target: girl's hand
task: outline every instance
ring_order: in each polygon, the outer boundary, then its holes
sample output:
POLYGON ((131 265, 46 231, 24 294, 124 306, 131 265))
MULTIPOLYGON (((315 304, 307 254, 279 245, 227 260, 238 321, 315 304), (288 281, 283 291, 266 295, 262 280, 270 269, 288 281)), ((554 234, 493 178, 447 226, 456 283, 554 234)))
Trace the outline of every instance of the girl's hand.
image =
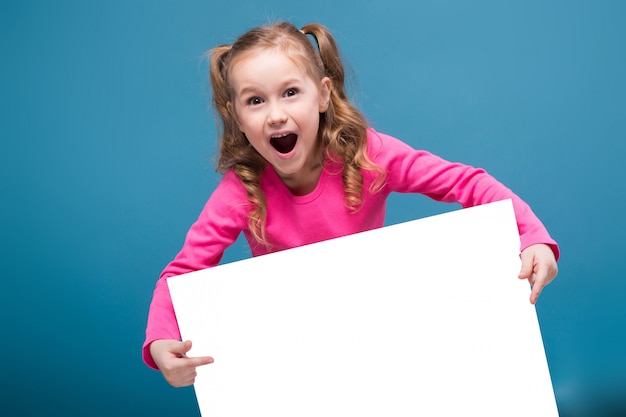
POLYGON ((175 340, 155 340, 150 345, 150 352, 159 369, 168 383, 175 387, 182 387, 191 385, 194 383, 196 375, 196 367, 212 363, 214 361, 212 357, 187 357, 186 353, 190 350, 192 345, 191 341, 187 341, 183 342, 175 340))
POLYGON ((553 251, 548 245, 542 244, 536 244, 528 247, 521 252, 521 259, 522 263, 521 270, 518 276, 521 279, 527 279, 532 287, 530 299, 530 304, 535 304, 544 287, 550 283, 556 276, 558 272, 557 263, 553 251))

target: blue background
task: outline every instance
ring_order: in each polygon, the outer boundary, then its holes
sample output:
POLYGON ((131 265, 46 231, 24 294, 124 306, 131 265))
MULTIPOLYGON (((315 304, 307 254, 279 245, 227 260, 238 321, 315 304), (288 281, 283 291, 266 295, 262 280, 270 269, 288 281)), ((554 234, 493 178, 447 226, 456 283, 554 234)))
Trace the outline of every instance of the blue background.
MULTIPOLYGON (((624 263, 624 166, 626 159, 626 29, 625 1, 416 1, 376 0, 352 2, 236 1, 29 1, 0 4, 1 171, 2 373, 0 414, 8 416, 61 415, 69 416, 198 415, 193 388, 174 389, 141 362, 140 351, 152 289, 161 269, 179 250, 186 232, 218 180, 213 168, 216 134, 202 53, 210 47, 229 42, 250 27, 280 19, 292 20, 298 26, 317 20, 332 29, 352 72, 353 98, 376 128, 449 159, 483 167, 528 201, 563 248, 558 279, 544 291, 537 308, 561 416, 606 416, 626 411, 626 324, 624 263)), ((390 202, 388 224, 459 208, 455 205, 436 204, 420 196, 394 196, 390 202)), ((225 262, 249 256, 245 243, 240 240, 227 252, 225 262)))

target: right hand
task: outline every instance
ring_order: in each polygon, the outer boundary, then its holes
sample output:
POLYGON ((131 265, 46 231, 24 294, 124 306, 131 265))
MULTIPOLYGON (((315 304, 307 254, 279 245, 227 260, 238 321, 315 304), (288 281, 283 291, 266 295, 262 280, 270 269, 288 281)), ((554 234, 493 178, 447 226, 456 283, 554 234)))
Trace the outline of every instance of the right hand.
POLYGON ((195 380, 197 367, 213 363, 214 359, 208 356, 198 357, 187 357, 186 353, 190 350, 192 345, 191 341, 165 340, 154 340, 150 345, 150 352, 154 361, 168 383, 175 387, 182 387, 192 385, 195 380))

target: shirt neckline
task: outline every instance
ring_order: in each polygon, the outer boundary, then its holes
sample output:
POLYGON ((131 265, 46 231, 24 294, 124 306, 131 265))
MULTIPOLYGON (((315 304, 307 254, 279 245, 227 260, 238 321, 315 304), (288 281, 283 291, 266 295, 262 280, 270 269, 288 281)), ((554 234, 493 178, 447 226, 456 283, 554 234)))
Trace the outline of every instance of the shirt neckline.
POLYGON ((303 195, 294 195, 287 185, 282 180, 271 164, 268 164, 268 172, 271 176, 271 183, 276 185, 279 190, 296 204, 306 204, 318 198, 321 194, 327 181, 329 174, 328 170, 329 166, 328 160, 326 160, 321 171, 320 177, 314 189, 310 193, 303 195))

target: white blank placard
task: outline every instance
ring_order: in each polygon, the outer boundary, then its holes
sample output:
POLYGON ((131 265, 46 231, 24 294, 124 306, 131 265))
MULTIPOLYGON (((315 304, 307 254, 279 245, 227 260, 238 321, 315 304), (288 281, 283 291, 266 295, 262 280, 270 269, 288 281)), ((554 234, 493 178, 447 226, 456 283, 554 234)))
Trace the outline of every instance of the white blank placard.
POLYGON ((297 416, 481 416, 554 416, 558 414, 535 308, 529 303, 530 289, 528 282, 517 279, 520 267, 518 232, 510 199, 499 202, 460 210, 169 278, 168 283, 183 339, 194 341, 189 356, 212 355, 215 363, 199 368, 194 388, 202 417, 297 416))

